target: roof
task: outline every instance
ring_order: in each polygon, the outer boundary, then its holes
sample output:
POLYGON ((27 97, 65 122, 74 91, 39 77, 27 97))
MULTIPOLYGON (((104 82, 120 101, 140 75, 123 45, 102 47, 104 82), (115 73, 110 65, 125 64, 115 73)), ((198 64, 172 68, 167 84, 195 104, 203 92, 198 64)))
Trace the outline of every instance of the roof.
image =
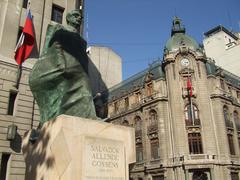
POLYGON ((207 37, 212 36, 212 35, 217 33, 218 32, 223 31, 224 32, 233 38, 233 39, 238 40, 238 38, 235 34, 231 32, 227 29, 221 25, 217 25, 219 26, 215 27, 208 31, 203 34, 207 37))
POLYGON ((181 47, 184 46, 189 48, 193 50, 197 50, 201 48, 200 47, 196 41, 192 38, 184 33, 186 32, 186 31, 184 26, 182 25, 181 21, 182 20, 177 17, 174 17, 172 25, 171 36, 171 37, 167 42, 165 46, 165 52, 166 50, 169 51, 177 50, 181 47))
POLYGON ((167 42, 165 46, 165 49, 169 51, 176 50, 174 49, 179 49, 179 47, 184 46, 188 47, 193 50, 201 49, 200 48, 198 44, 194 39, 187 35, 183 33, 175 33, 167 42))
POLYGON ((152 80, 157 80, 155 79, 164 78, 165 80, 165 74, 162 69, 162 64, 160 60, 158 60, 149 65, 149 67, 142 71, 125 80, 109 89, 108 94, 108 101, 110 101, 116 98, 118 98, 127 94, 141 87, 143 87, 145 80, 146 74, 147 76, 150 72, 152 76, 152 80))
POLYGON ((207 75, 219 75, 225 79, 226 81, 230 83, 234 86, 240 88, 240 77, 233 74, 226 70, 221 68, 218 66, 217 66, 212 62, 208 61, 206 64, 207 75))

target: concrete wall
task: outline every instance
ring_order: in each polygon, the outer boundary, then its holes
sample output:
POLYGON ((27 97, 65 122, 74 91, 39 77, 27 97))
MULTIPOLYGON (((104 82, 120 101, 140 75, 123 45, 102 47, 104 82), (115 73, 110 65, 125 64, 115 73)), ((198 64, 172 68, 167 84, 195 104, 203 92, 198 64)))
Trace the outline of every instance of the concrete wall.
MULTIPOLYGON (((18 31, 20 26, 23 27, 25 22, 26 16, 26 9, 22 7, 23 0, 6 0, 0 2, 0 54, 6 57, 13 58, 14 56, 14 50, 16 46, 17 38, 18 31)), ((75 0, 44 0, 40 1, 31 1, 31 10, 33 17, 33 21, 35 32, 36 43, 35 48, 35 54, 32 54, 32 58, 38 58, 38 52, 40 52, 40 46, 43 47, 46 32, 48 24, 53 23, 53 24, 56 22, 51 21, 52 5, 53 4, 57 5, 64 8, 63 20, 63 24, 66 24, 65 17, 68 12, 75 8, 75 0)), ((30 61, 33 62, 35 61, 30 61)))
POLYGON ((23 157, 21 153, 21 145, 22 137, 26 131, 32 128, 36 128, 38 126, 39 116, 38 108, 34 101, 33 97, 28 85, 28 79, 29 73, 31 69, 26 67, 23 68, 22 79, 21 77, 20 85, 18 90, 14 87, 16 80, 17 69, 16 65, 8 62, 0 57, 0 157, 4 153, 10 153, 10 158, 8 166, 9 167, 7 172, 9 180, 23 180, 25 173, 25 165, 23 157), (8 110, 9 98, 10 91, 14 91, 14 90, 18 92, 15 103, 15 107, 13 115, 6 115, 8 110), (7 140, 7 134, 8 126, 13 124, 18 127, 17 132, 15 139, 11 141, 7 140))
POLYGON ((240 76, 240 45, 239 41, 234 40, 231 36, 222 31, 205 38, 203 41, 204 47, 206 54, 206 56, 215 60, 216 64, 217 65, 227 70, 236 75, 240 76), (228 42, 229 44, 229 39, 236 44, 231 47, 227 47, 228 42))
POLYGON ((90 63, 89 61, 89 76, 91 80, 91 84, 93 88, 93 94, 96 94, 97 92, 101 92, 121 82, 122 80, 122 58, 111 49, 107 47, 95 46, 90 46, 88 49, 88 54, 91 61, 90 63))

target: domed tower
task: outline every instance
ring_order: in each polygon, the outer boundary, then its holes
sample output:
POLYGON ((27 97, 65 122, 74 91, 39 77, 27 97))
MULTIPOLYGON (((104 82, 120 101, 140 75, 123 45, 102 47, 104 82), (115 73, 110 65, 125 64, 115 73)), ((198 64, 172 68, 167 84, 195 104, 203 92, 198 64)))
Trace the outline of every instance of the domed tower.
POLYGON ((166 78, 169 106, 169 121, 165 123, 169 126, 169 139, 171 139, 170 145, 171 149, 169 152, 168 156, 176 160, 176 164, 180 162, 184 164, 184 166, 174 169, 174 175, 173 179, 177 177, 182 180, 185 175, 190 178, 201 176, 205 176, 210 178, 211 170, 208 166, 203 166, 199 167, 200 162, 204 160, 204 154, 213 155, 217 151, 212 124, 211 113, 211 109, 209 99, 206 69, 205 67, 206 59, 203 50, 194 39, 187 35, 186 31, 179 18, 175 17, 172 24, 171 37, 167 42, 164 50, 163 67, 166 74, 166 78), (200 160, 192 160, 195 158, 200 160))

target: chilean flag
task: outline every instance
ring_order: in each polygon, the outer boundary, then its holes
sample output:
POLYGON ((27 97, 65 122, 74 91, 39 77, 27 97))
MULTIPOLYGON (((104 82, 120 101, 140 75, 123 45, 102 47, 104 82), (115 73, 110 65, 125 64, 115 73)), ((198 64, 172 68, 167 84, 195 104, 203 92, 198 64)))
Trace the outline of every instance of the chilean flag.
POLYGON ((29 8, 27 16, 23 30, 23 31, 20 37, 16 47, 15 50, 15 57, 14 57, 18 65, 21 65, 30 55, 34 46, 34 38, 35 40, 33 28, 32 16, 29 8))
POLYGON ((190 78, 188 78, 187 83, 187 89, 189 92, 190 98, 193 94, 192 89, 192 86, 190 78))

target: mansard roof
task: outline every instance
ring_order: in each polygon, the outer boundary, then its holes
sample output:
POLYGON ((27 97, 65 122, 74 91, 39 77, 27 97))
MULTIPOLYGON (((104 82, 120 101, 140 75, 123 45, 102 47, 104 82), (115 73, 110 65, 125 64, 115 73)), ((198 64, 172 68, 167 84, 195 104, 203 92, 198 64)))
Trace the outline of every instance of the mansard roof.
POLYGON ((147 75, 151 74, 151 78, 152 80, 161 79, 159 78, 165 79, 165 73, 164 73, 162 68, 162 64, 160 60, 156 60, 158 61, 154 61, 151 65, 150 63, 149 67, 142 71, 125 80, 109 89, 108 96, 108 101, 111 101, 115 99, 130 93, 144 86, 145 80, 147 76, 147 75))
POLYGON ((216 63, 209 61, 207 61, 206 65, 207 75, 211 75, 220 76, 228 82, 234 86, 238 88, 240 88, 240 77, 235 75, 228 71, 214 64, 216 63))

